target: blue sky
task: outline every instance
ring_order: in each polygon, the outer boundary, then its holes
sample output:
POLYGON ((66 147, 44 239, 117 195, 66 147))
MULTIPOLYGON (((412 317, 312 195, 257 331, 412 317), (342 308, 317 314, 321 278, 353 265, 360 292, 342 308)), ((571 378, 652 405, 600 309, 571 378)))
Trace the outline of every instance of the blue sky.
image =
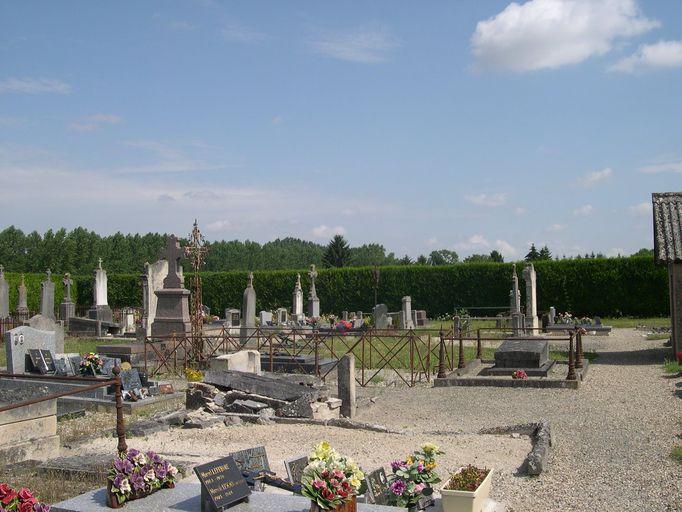
POLYGON ((339 232, 354 246, 376 241, 397 254, 415 257, 443 247, 465 255, 499 250, 508 259, 523 258, 530 244, 547 245, 555 256, 594 252, 617 255, 652 246, 651 193, 682 190, 682 2, 663 0, 556 0, 459 2, 165 1, 135 2, 0 2, 0 230, 12 224, 26 232, 82 226, 102 234, 158 231, 187 235, 195 218, 209 240, 251 239, 261 242, 291 236, 324 243, 339 232))

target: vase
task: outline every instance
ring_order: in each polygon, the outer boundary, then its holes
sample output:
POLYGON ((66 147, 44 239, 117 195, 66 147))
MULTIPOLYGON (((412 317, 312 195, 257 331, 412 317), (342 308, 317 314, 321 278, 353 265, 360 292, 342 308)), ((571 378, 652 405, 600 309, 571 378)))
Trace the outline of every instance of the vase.
MULTIPOLYGON (((475 491, 463 491, 441 488, 442 508, 443 512, 482 512, 485 501, 488 497, 491 485, 493 471, 491 468, 488 473, 479 486, 475 491)), ((459 468, 460 471, 465 468, 459 468)))
POLYGON ((316 502, 312 501, 311 503, 310 512, 357 512, 357 498, 354 494, 350 499, 334 508, 327 511, 319 506, 316 502))

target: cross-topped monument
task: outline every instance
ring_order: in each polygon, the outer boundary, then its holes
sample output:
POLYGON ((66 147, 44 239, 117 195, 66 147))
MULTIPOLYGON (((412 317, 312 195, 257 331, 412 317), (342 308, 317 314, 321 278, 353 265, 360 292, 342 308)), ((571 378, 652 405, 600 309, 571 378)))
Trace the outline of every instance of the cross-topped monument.
POLYGON ((317 298, 315 284, 315 280, 318 275, 314 264, 310 264, 310 271, 309 269, 308 275, 310 279, 310 285, 309 298, 317 298))
POLYGON ((311 318, 319 318, 320 314, 319 307, 319 298, 317 297, 315 285, 315 280, 318 275, 314 264, 310 264, 310 269, 308 273, 311 282, 310 285, 310 290, 308 298, 308 316, 311 318))
POLYGON ((175 235, 171 235, 168 240, 168 245, 159 252, 159 257, 168 261, 168 274, 164 280, 164 288, 168 288, 172 289, 183 288, 181 279, 178 273, 179 263, 180 259, 184 257, 185 253, 183 249, 181 248, 178 240, 175 235))
POLYGON ((98 267, 101 271, 103 269, 102 266, 103 260, 100 256, 98 259, 98 267))
POLYGON ((9 288, 8 284, 5 279, 4 274, 4 267, 0 264, 0 319, 3 319, 9 317, 9 288))
MULTIPOLYGON (((70 273, 65 273, 62 282, 65 288, 63 302, 66 303, 71 303, 71 286, 73 285, 73 281, 71 278, 70 273)), ((101 263, 100 264, 101 269, 101 263)))

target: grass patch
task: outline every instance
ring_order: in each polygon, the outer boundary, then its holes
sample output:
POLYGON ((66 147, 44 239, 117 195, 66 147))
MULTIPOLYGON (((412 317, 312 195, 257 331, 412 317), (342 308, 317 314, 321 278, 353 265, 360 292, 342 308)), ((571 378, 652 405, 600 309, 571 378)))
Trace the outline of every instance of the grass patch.
MULTIPOLYGON (((568 360, 569 355, 568 351, 549 351, 549 359, 560 360, 568 360)), ((592 350, 587 352, 583 352, 583 358, 591 362, 598 358, 598 354, 592 350)))
POLYGON ((682 364, 676 361, 672 361, 667 359, 665 359, 663 364, 663 368, 666 373, 678 373, 682 371, 682 364))
POLYGON ((670 334, 668 333, 651 333, 647 334, 646 339, 650 341, 661 340, 666 340, 670 338, 670 334))
POLYGON ((668 327, 671 325, 671 321, 669 317, 649 317, 645 318, 625 317, 621 317, 619 318, 602 318, 602 324, 611 326, 617 328, 633 328, 642 325, 649 327, 668 327))
POLYGON ((65 337, 65 352, 70 353, 77 353, 82 354, 90 352, 96 352, 96 347, 98 346, 122 343, 123 341, 119 339, 117 340, 113 340, 106 339, 106 340, 90 338, 72 337, 65 337))
POLYGON ((681 464, 682 464, 682 446, 677 446, 672 449, 672 450, 670 454, 671 459, 672 459, 681 464))

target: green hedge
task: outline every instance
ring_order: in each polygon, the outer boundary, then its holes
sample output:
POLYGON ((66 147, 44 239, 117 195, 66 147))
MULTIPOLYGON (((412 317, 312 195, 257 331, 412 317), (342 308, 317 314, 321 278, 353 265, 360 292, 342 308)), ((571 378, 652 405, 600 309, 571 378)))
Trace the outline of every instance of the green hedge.
MULTIPOLYGON (((542 261, 535 264, 537 275, 538 309, 542 312, 555 305, 557 312, 569 311, 576 315, 627 316, 664 316, 669 314, 667 268, 653 265, 650 257, 542 261)), ((455 306, 508 306, 511 281, 512 265, 495 263, 468 263, 446 266, 410 266, 381 267, 378 301, 387 304, 390 311, 400 310, 403 295, 411 295, 413 308, 426 310, 429 318, 452 312, 455 306)), ((374 300, 372 268, 320 269, 316 284, 322 312, 339 314, 342 310, 371 312, 374 300)), ((254 285, 257 295, 257 310, 270 310, 280 307, 291 308, 296 273, 300 273, 305 299, 309 285, 307 271, 254 271, 254 285)), ((202 273, 204 303, 221 316, 226 307, 241 308, 243 291, 246 285, 247 271, 202 273)), ((112 307, 141 306, 141 291, 139 274, 114 274, 108 276, 108 302, 112 307)), ((74 297, 79 305, 92 304, 92 276, 74 276, 74 297)), ((45 275, 26 275, 30 309, 38 307, 40 284, 45 275)), ((7 274, 10 285, 11 308, 15 308, 18 274, 7 274)), ((522 297, 526 295, 521 263, 517 269, 522 297)), ((62 300, 62 280, 55 277, 57 293, 55 305, 62 300)), ((190 281, 190 274, 186 273, 187 287, 190 281)))

